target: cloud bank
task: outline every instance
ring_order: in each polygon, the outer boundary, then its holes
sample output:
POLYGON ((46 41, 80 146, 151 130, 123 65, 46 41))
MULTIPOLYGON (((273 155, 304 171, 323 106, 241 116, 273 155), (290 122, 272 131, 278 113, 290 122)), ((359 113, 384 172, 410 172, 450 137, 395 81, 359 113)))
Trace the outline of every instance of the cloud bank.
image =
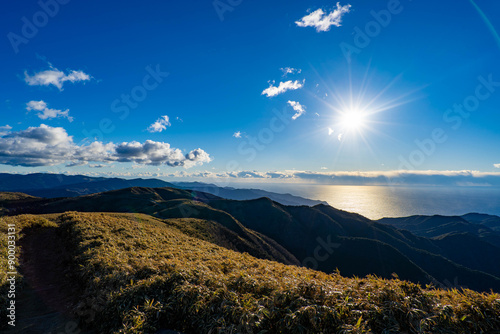
MULTIPOLYGON (((493 186, 495 187, 500 186, 500 172, 483 172, 467 170, 457 171, 409 171, 405 170, 385 171, 349 172, 348 171, 330 172, 326 171, 326 167, 323 167, 321 172, 309 171, 268 171, 264 172, 254 171, 217 172, 209 171, 189 173, 185 172, 165 173, 158 173, 152 177, 197 178, 214 181, 226 179, 242 180, 258 182, 262 181, 269 182, 317 183, 324 185, 371 185, 394 186, 420 185, 431 186, 479 186, 486 187, 493 186)), ((136 174, 135 176, 148 176, 136 174)))
POLYGON ((163 165, 188 168, 210 162, 212 160, 208 153, 199 148, 184 154, 180 149, 172 148, 168 143, 146 140, 143 144, 135 141, 116 144, 112 143, 93 142, 87 145, 78 145, 73 142, 73 137, 68 135, 65 129, 58 127, 51 127, 43 124, 39 127, 31 127, 22 131, 8 133, 0 138, 0 164, 31 167, 56 165, 66 163, 70 166, 75 166, 91 162, 109 163, 114 162, 131 162, 139 164, 156 166, 163 165))
POLYGON ((302 27, 311 27, 315 28, 317 32, 324 32, 330 30, 331 26, 335 26, 337 27, 341 26, 342 18, 345 14, 350 12, 350 4, 342 6, 337 2, 336 7, 332 12, 326 13, 321 9, 319 9, 303 17, 298 21, 295 22, 297 26, 302 27))

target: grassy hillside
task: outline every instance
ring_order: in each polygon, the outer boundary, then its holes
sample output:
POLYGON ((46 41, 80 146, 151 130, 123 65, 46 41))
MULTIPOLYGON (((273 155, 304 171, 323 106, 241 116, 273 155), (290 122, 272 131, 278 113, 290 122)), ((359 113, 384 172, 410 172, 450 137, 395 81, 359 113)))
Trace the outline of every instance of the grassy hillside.
POLYGON ((30 202, 25 205, 17 201, 0 203, 0 207, 3 205, 9 208, 10 214, 23 213, 54 213, 68 211, 107 212, 140 212, 162 218, 198 218, 208 223, 212 226, 204 230, 211 235, 211 240, 221 246, 234 250, 248 253, 259 258, 275 260, 287 264, 299 264, 298 260, 287 250, 270 238, 247 228, 227 213, 213 208, 202 202, 198 201, 199 197, 205 200, 214 200, 219 198, 213 195, 171 188, 139 188, 135 187, 73 198, 55 199, 39 199, 38 203, 34 205, 30 202))
MULTIPOLYGON (((187 333, 449 333, 495 333, 500 326, 500 295, 454 290, 448 291, 426 288, 400 280, 387 280, 374 277, 348 279, 337 274, 330 275, 312 270, 259 259, 223 248, 198 238, 200 232, 189 229, 189 222, 172 220, 162 221, 143 214, 70 213, 42 216, 39 221, 58 223, 57 232, 71 256, 69 281, 78 288, 79 304, 75 306, 75 314, 80 315, 81 325, 89 326, 100 333, 155 333, 160 329, 174 329, 187 333)), ((19 222, 34 220, 33 216, 19 216, 6 219, 19 222)))
POLYGON ((27 202, 31 201, 35 201, 39 200, 37 198, 23 193, 9 192, 0 192, 0 216, 8 213, 9 209, 4 207, 4 204, 13 205, 15 205, 15 203, 22 203, 24 206, 27 202))
POLYGON ((496 276, 495 255, 489 252, 469 253, 484 257, 484 261, 471 261, 470 257, 459 255, 449 258, 451 244, 414 235, 387 225, 372 221, 362 216, 336 209, 326 205, 318 205, 314 207, 300 206, 285 206, 265 198, 246 201, 225 200, 213 195, 191 191, 169 188, 139 188, 135 187, 74 198, 54 199, 40 199, 36 205, 31 202, 24 206, 15 201, 10 208, 11 213, 54 213, 68 211, 103 212, 139 212, 162 218, 195 219, 203 221, 205 233, 210 234, 210 239, 205 239, 232 250, 246 252, 258 258, 278 261, 287 264, 301 264, 330 273, 338 268, 343 275, 362 276, 372 273, 385 278, 391 278, 393 273, 397 273, 400 278, 423 284, 433 283, 442 286, 449 286, 449 282, 459 280, 462 285, 478 291, 500 291, 500 278, 496 276))
POLYGON ((36 199, 36 197, 22 193, 12 192, 0 192, 0 201, 19 201, 23 200, 36 199))

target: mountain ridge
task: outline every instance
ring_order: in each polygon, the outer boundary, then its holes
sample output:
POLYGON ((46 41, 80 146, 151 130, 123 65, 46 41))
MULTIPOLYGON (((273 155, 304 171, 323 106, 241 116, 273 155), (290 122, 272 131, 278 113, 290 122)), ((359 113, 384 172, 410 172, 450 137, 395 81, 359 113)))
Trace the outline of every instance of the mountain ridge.
POLYGON ((132 179, 97 177, 93 177, 78 175, 36 173, 24 175, 4 173, 0 173, 0 191, 9 192, 19 192, 38 197, 52 198, 63 197, 76 197, 89 194, 132 187, 147 187, 156 188, 167 187, 191 190, 207 193, 230 199, 243 200, 254 199, 262 197, 269 197, 276 201, 286 205, 307 205, 311 206, 322 203, 327 204, 323 201, 313 200, 289 194, 282 194, 266 191, 259 189, 238 189, 230 187, 221 187, 211 184, 196 182, 175 182, 171 183, 157 179, 144 179, 140 178, 132 179))
POLYGON ((396 272, 400 278, 416 282, 442 284, 447 281, 454 281, 457 276, 463 284, 480 291, 500 290, 500 279, 490 273, 469 268, 450 260, 439 253, 440 248, 432 239, 415 236, 387 225, 372 221, 367 218, 323 205, 313 207, 303 206, 286 206, 265 198, 247 201, 227 200, 210 194, 173 188, 152 188, 134 187, 78 197, 53 199, 30 199, 24 207, 22 200, 0 203, 11 214, 30 213, 41 214, 71 211, 92 212, 134 212, 148 214, 161 219, 200 219, 206 222, 200 229, 217 226, 216 231, 211 237, 219 241, 219 245, 236 251, 245 252, 257 257, 295 265, 302 264, 327 272, 338 270, 348 276, 372 274, 387 278, 396 272), (227 238, 237 238, 238 244, 223 243, 217 235, 222 230, 227 238), (324 249, 325 242, 332 249, 324 249))

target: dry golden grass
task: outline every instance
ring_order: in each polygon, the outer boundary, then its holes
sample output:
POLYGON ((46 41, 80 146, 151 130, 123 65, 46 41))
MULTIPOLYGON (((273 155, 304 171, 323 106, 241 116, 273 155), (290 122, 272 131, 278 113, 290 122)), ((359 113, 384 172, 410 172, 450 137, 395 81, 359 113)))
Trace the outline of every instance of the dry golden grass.
POLYGON ((374 277, 351 279, 258 259, 221 248, 207 242, 189 236, 169 227, 160 221, 144 215, 90 214, 71 213, 63 217, 67 231, 78 244, 74 249, 75 259, 80 268, 78 274, 89 298, 101 294, 100 298, 107 301, 101 318, 115 321, 102 321, 101 331, 130 333, 153 332, 162 327, 197 333, 256 333, 264 331, 277 333, 395 332, 435 333, 442 332, 470 333, 491 332, 500 327, 500 296, 493 294, 481 294, 468 290, 462 292, 425 289, 413 284, 396 280, 384 280, 374 277))
POLYGON ((36 197, 22 193, 14 192, 0 192, 0 200, 3 201, 13 201, 29 199, 35 199, 36 197))
MULTIPOLYGON (((73 260, 73 278, 80 289, 81 302, 75 313, 92 315, 91 327, 99 333, 155 333, 159 329, 174 329, 187 333, 496 333, 500 327, 500 295, 455 290, 447 291, 420 286, 400 280, 386 280, 371 276, 364 278, 345 278, 336 273, 331 275, 307 269, 259 259, 223 248, 187 234, 200 235, 201 222, 169 220, 165 222, 142 214, 72 213, 48 215, 42 217, 57 223, 73 260), (189 227, 178 228, 187 223, 195 224, 189 227), (99 311, 91 313, 92 308, 99 311)), ((11 218, 24 222, 26 216, 11 218)))

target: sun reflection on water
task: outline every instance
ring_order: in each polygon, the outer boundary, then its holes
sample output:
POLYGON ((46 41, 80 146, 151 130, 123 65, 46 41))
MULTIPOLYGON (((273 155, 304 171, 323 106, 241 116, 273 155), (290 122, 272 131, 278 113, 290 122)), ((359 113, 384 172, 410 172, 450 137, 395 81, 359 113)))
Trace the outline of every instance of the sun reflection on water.
POLYGON ((358 213, 371 219, 379 219, 385 217, 401 217, 413 215, 461 215, 472 212, 478 212, 496 215, 500 215, 500 188, 496 187, 443 187, 421 186, 405 187, 346 185, 293 184, 283 184, 262 183, 251 185, 240 185, 240 188, 258 188, 279 193, 285 193, 326 202, 337 209, 358 213))

